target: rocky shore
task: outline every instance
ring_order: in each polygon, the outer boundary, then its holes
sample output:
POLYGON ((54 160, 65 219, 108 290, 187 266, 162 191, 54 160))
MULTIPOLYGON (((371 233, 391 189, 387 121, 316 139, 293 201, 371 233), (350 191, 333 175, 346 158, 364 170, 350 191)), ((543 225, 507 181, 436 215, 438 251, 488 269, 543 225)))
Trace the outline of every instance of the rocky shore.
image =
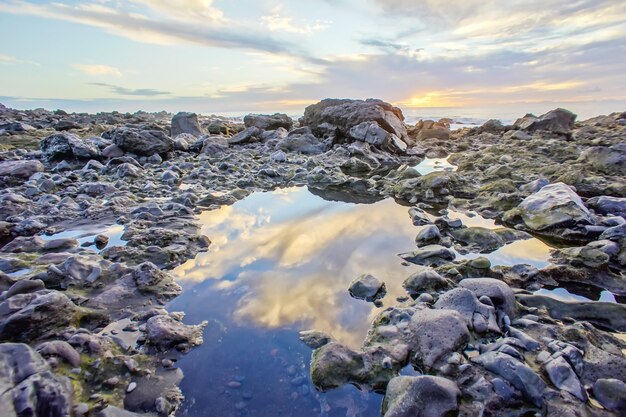
POLYGON ((384 307, 385 283, 368 273, 356 278, 349 290, 353 297, 382 306, 360 350, 351 349, 318 329, 301 333, 302 340, 312 348, 311 381, 322 392, 347 384, 385 394, 382 416, 626 416, 626 238, 626 111, 579 122, 568 110, 557 109, 540 116, 526 115, 508 127, 493 119, 479 127, 450 131, 450 120, 422 121, 413 126, 406 125, 401 109, 379 100, 324 100, 308 107, 300 121, 283 114, 246 116, 241 124, 233 119, 189 113, 81 114, 41 110, 20 111, 0 106, 0 409, 3 416, 59 417, 63 416, 118 417, 174 415, 182 400, 176 359, 201 343, 204 323, 184 323, 183 312, 169 312, 163 307, 182 291, 168 271, 208 249, 211 237, 202 235, 196 214, 241 200, 253 192, 303 185, 327 197, 365 203, 391 198, 406 208, 415 227, 416 247, 398 260, 423 266, 403 282, 407 295, 384 307), (511 242, 536 237, 556 246, 550 265, 540 270, 530 265, 495 266, 485 258, 458 260, 456 253, 489 253, 511 242), (618 302, 563 302, 534 291, 571 283, 594 291, 609 290, 618 302), (448 215, 448 209, 477 213, 498 223, 501 228, 468 227, 448 215), (421 175, 413 167, 424 159, 447 157, 457 171, 443 170, 421 175), (69 232, 83 230, 88 239, 67 236, 69 232), (399 375, 409 367, 412 375, 399 375))

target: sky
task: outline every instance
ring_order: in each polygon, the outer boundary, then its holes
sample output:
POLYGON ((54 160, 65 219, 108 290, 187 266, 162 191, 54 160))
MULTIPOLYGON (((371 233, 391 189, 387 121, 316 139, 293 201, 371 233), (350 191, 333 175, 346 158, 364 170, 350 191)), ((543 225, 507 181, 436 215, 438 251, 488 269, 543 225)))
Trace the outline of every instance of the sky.
POLYGON ((299 115, 305 106, 326 98, 380 98, 401 107, 406 113, 454 111, 461 115, 542 111, 561 105, 589 116, 626 109, 626 0, 163 0, 0 0, 0 103, 16 108, 61 108, 72 111, 183 111, 207 113, 286 112, 299 115))

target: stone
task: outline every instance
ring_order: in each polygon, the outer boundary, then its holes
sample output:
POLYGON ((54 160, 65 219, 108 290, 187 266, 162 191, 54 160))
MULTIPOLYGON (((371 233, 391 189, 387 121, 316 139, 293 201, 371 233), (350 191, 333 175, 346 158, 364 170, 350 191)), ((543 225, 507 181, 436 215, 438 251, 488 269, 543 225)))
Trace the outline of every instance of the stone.
POLYGON ((510 223, 515 217, 520 217, 527 228, 536 231, 541 231, 556 227, 564 227, 568 225, 579 224, 593 224, 593 220, 589 211, 585 206, 579 196, 567 185, 561 182, 545 186, 535 193, 527 197, 520 203, 518 207, 505 213, 503 220, 510 223))
POLYGON ((601 196, 588 199, 585 203, 587 207, 590 207, 597 213, 605 215, 611 215, 620 216, 626 218, 626 198, 622 198, 609 196, 601 196))
POLYGON ((325 152, 327 149, 327 145, 311 133, 306 133, 302 134, 291 134, 277 143, 277 148, 289 152, 297 152, 305 154, 319 154, 325 152))
POLYGON ((425 269, 415 272, 405 279, 402 285, 410 295, 418 295, 423 292, 436 291, 447 288, 451 285, 448 280, 444 278, 435 271, 429 268, 430 269, 425 269))
POLYGON ((3 417, 19 417, 23 416, 38 417, 67 417, 71 415, 71 409, 73 394, 70 382, 65 378, 59 377, 52 373, 49 366, 41 356, 26 344, 8 343, 1 343, 0 348, 0 404, 3 417))
POLYGON ((581 154, 578 160, 580 162, 590 166, 595 170, 610 175, 622 175, 626 170, 626 150, 623 146, 614 146, 608 147, 591 147, 584 150, 581 154))
POLYGON ((49 161, 53 161, 69 159, 91 159, 100 157, 100 149, 91 142, 83 139, 74 134, 65 132, 53 134, 43 139, 40 143, 40 147, 44 157, 49 161))
POLYGON ((468 278, 460 281, 459 286, 470 290, 479 298, 484 296, 489 297, 495 307, 501 310, 512 319, 516 314, 516 302, 515 295, 509 285, 502 281, 492 278, 468 278))
POLYGON ((348 291, 353 298, 365 300, 371 302, 383 298, 386 294, 386 290, 385 283, 370 274, 362 274, 353 280, 350 284, 348 291))
POLYGON ((436 309, 423 309, 415 312, 409 324, 410 334, 409 348, 414 355, 412 361, 418 366, 423 367, 427 370, 433 368, 436 363, 445 356, 456 351, 465 345, 469 340, 470 334, 464 319, 458 312, 450 310, 436 309))
POLYGON ((111 135, 114 143, 121 149, 126 152, 130 152, 137 155, 150 156, 156 153, 163 154, 172 151, 174 146, 174 141, 161 130, 151 129, 140 129, 132 127, 120 127, 113 130, 111 135))
POLYGON ((392 379, 388 384, 382 406, 383 417, 445 417, 458 410, 461 393, 455 382, 441 377, 433 376, 399 376, 392 379))
POLYGON ((330 343, 332 341, 332 337, 325 333, 321 331, 315 330, 310 330, 306 331, 301 331, 299 334, 299 339, 309 347, 313 349, 319 348, 326 344, 330 343))
POLYGON ((537 131, 539 130, 548 131, 559 134, 567 135, 571 133, 577 115, 568 110, 560 108, 557 108, 546 113, 538 117, 531 115, 527 115, 514 123, 514 126, 526 131, 531 132, 537 131))
POLYGON ((334 342, 330 342, 315 350, 312 357, 310 370, 312 383, 321 391, 326 391, 345 385, 343 384, 352 383, 358 384, 363 382, 361 375, 364 367, 363 358, 361 354, 350 349, 339 343, 334 342))
POLYGON ((553 384, 560 389, 568 392, 583 401, 587 401, 587 394, 571 366, 561 355, 553 358, 544 364, 545 371, 553 384))
POLYGON ((170 135, 174 138, 181 134, 189 134, 195 137, 201 137, 204 133, 199 123, 197 113, 180 112, 173 116, 171 123, 171 131, 170 135))
POLYGON ((258 136, 261 134, 261 130, 254 126, 247 128, 228 139, 228 144, 235 145, 241 145, 256 141, 258 140, 258 136))
POLYGON ((116 144, 112 144, 105 147, 102 151, 102 156, 109 158, 121 157, 124 155, 124 151, 118 146, 116 144))
POLYGON ((437 243, 441 238, 441 234, 439 229, 436 225, 432 224, 430 225, 426 225, 418 227, 418 232, 415 240, 417 245, 419 246, 431 243, 437 243))
POLYGON ((287 157, 284 151, 279 150, 279 151, 274 152, 270 155, 270 159, 275 162, 285 162, 287 161, 287 157))
POLYGON ((544 402, 543 395, 547 387, 544 381, 528 366, 509 355, 501 352, 491 351, 470 359, 474 362, 480 365, 487 370, 497 375, 507 381, 523 394, 525 398, 540 408, 544 402))
POLYGON ((191 347, 200 345, 203 341, 202 332, 204 325, 191 326, 186 325, 172 317, 171 313, 170 315, 158 315, 150 318, 146 323, 146 335, 147 339, 152 345, 161 350, 167 350, 183 344, 191 347))
POLYGON ((80 362, 81 362, 80 355, 70 344, 64 341, 58 340, 51 341, 45 342, 37 346, 36 350, 41 354, 45 356, 48 355, 52 355, 57 356, 62 358, 73 367, 79 366, 80 362))
POLYGON ((40 161, 34 160, 17 160, 13 161, 0 161, 0 177, 4 176, 8 176, 20 178, 29 178, 34 174, 38 172, 43 172, 45 169, 43 165, 40 161))
POLYGON ((403 253, 399 255, 402 259, 415 264, 428 266, 433 265, 439 265, 448 261, 454 260, 456 256, 452 250, 446 247, 439 245, 428 245, 411 252, 403 253))
POLYGON ((287 114, 276 113, 272 115, 253 114, 249 114, 244 117, 244 124, 246 128, 255 127, 261 130, 267 131, 282 128, 288 131, 293 128, 293 121, 287 114))
POLYGON ((500 333, 500 329, 497 323, 497 319, 494 307, 480 302, 474 293, 467 289, 463 288, 454 288, 440 296, 433 306, 433 308, 440 309, 454 310, 461 314, 465 319, 468 326, 479 333, 484 333, 488 331, 500 333))
POLYGON ((451 230, 450 233, 455 240, 462 243, 472 249, 481 253, 489 253, 495 251, 506 243, 504 239, 493 230, 481 227, 464 227, 457 229, 451 230))
POLYGON ((622 415, 626 415, 626 383, 617 379, 597 379, 593 385, 593 396, 608 410, 616 412, 622 415))

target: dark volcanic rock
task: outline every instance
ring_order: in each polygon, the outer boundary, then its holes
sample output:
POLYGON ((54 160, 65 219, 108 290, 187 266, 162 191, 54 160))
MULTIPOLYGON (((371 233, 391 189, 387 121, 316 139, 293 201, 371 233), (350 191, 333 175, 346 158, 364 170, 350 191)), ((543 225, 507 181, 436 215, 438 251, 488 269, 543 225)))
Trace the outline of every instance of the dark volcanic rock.
POLYGON ((244 123, 247 128, 252 127, 256 127, 262 130, 275 130, 282 127, 288 131, 293 128, 293 121, 287 114, 276 113, 272 115, 249 114, 244 117, 244 123))
POLYGON ((15 161, 4 161, 0 162, 0 176, 8 176, 20 178, 28 178, 35 173, 44 171, 44 167, 42 163, 36 160, 19 160, 15 161))
POLYGON ((71 133, 64 132, 51 135, 47 137, 40 142, 40 148, 45 158, 51 161, 70 159, 88 159, 97 158, 101 155, 99 148, 91 142, 83 139, 71 133))
POLYGON ((391 380, 388 385, 382 408, 383 417, 444 417, 457 410, 461 392, 453 381, 444 378, 432 376, 419 376, 415 377, 405 376, 400 376, 391 380))
POLYGON ((184 133, 192 135, 196 137, 202 136, 204 133, 199 123, 197 113, 179 112, 172 118, 171 123, 171 137, 175 138, 179 135, 184 133))
POLYGON ((532 132, 539 130, 546 130, 554 133, 563 134, 570 134, 573 126, 576 119, 577 115, 567 110, 559 108, 537 117, 532 115, 528 115, 516 121, 514 125, 515 126, 527 131, 532 132))
POLYGON ((134 153, 138 155, 150 156, 154 154, 159 154, 166 153, 174 149, 174 141, 162 131, 153 129, 141 129, 130 127, 121 127, 114 130, 112 134, 112 139, 115 144, 124 151, 134 153))

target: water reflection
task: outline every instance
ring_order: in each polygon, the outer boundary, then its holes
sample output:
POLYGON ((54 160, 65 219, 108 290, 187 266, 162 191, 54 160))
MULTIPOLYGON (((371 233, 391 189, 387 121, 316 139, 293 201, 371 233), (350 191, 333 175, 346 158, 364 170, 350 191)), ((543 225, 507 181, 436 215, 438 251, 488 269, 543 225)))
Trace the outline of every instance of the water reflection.
MULTIPOLYGON (((289 188, 267 193, 255 193, 231 206, 204 212, 198 217, 203 231, 213 241, 208 251, 173 270, 185 291, 167 307, 186 312, 190 324, 206 320, 211 322, 205 333, 205 344, 183 357, 178 364, 186 375, 181 387, 187 398, 180 416, 218 415, 367 416, 379 416, 381 396, 365 395, 352 386, 321 395, 310 386, 308 375, 310 349, 298 341, 298 330, 315 328, 329 333, 342 342, 354 347, 360 346, 373 318, 380 310, 372 304, 350 298, 347 290, 350 281, 360 274, 369 273, 385 281, 389 294, 382 300, 385 305, 391 305, 397 296, 406 296, 401 284, 405 278, 421 267, 414 265, 403 266, 397 254, 415 249, 415 231, 406 208, 389 199, 370 204, 357 204, 325 200, 303 188, 289 188)), ((544 252, 533 253, 534 240, 513 243, 489 255, 493 264, 511 265, 532 260, 543 261, 544 252)), ((461 214, 466 225, 495 226, 492 220, 461 214)))
POLYGON ((444 171, 456 171, 457 166, 453 165, 448 162, 447 158, 426 158, 421 162, 412 168, 416 170, 422 175, 426 175, 433 172, 444 171))
POLYGON ((64 238, 71 238, 76 239, 79 243, 81 245, 85 243, 92 242, 97 235, 106 235, 109 239, 107 245, 101 249, 111 246, 124 246, 128 243, 120 238, 125 230, 123 225, 114 224, 112 225, 86 225, 76 228, 72 228, 50 235, 42 235, 41 238, 45 240, 50 240, 64 238))

